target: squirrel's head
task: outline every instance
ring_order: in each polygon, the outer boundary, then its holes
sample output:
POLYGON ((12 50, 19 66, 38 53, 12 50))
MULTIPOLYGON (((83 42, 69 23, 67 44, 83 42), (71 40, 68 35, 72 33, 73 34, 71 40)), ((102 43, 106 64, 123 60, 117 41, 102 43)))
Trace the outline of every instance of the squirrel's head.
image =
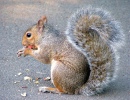
POLYGON ((33 49, 37 49, 38 41, 41 37, 42 39, 42 36, 45 23, 46 25, 47 20, 46 16, 43 16, 37 23, 37 24, 28 29, 24 34, 22 40, 22 45, 26 47, 27 48, 33 49))

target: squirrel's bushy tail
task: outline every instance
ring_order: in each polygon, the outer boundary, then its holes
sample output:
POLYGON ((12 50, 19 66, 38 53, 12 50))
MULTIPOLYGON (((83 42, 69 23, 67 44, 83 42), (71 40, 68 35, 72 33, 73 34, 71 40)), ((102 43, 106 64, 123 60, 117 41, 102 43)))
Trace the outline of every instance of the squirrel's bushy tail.
POLYGON ((70 17, 72 18, 69 19, 67 28, 66 33, 68 39, 70 43, 71 43, 80 51, 85 55, 88 60, 88 62, 90 66, 91 72, 88 80, 84 86, 80 89, 80 93, 88 95, 93 95, 102 91, 102 89, 108 85, 115 77, 115 74, 117 69, 116 67, 118 63, 118 58, 117 50, 122 44, 124 40, 124 37, 122 32, 120 28, 118 23, 113 19, 111 17, 107 12, 100 9, 94 9, 90 7, 90 8, 83 9, 79 10, 70 17))

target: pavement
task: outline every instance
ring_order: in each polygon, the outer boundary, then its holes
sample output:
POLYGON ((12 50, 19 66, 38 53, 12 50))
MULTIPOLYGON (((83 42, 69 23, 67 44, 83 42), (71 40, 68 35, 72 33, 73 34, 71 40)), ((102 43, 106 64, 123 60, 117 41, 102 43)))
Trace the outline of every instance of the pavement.
POLYGON ((130 0, 0 0, 0 100, 130 100, 130 24, 130 0), (21 42, 23 33, 32 25, 36 23, 42 15, 46 15, 50 24, 60 31, 65 31, 66 24, 69 17, 74 12, 79 8, 89 6, 95 7, 104 9, 110 12, 112 16, 120 22, 121 22, 122 27, 126 36, 126 44, 119 52, 121 58, 120 61, 118 73, 116 81, 112 83, 108 89, 102 94, 90 97, 85 96, 81 95, 54 94, 48 93, 38 93, 38 87, 43 86, 53 86, 50 81, 43 81, 44 78, 50 75, 50 65, 43 64, 31 57, 25 57, 17 58, 16 52, 22 47, 21 42), (28 76, 32 78, 32 81, 25 81, 23 77, 28 76), (22 95, 25 91, 27 95, 24 98, 22 95), (41 78, 38 84, 36 82, 37 78, 41 78))

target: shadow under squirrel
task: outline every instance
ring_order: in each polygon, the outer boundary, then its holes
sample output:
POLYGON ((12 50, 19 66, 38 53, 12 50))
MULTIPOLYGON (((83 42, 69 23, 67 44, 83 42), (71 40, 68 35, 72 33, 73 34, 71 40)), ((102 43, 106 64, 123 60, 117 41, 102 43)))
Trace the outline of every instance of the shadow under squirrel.
POLYGON ((121 30, 120 26, 118 24, 107 12, 100 9, 88 8, 79 10, 71 16, 68 22, 66 30, 63 34, 56 31, 46 23, 48 21, 45 15, 33 26, 26 31, 23 36, 22 40, 23 48, 17 52, 18 57, 22 55, 27 56, 25 55, 30 55, 42 62, 46 64, 51 64, 51 80, 55 88, 47 87, 40 87, 38 91, 49 92, 57 93, 78 94, 82 94, 90 96, 101 92, 107 85, 115 79, 116 72, 118 64, 118 60, 119 56, 117 52, 118 48, 120 48, 123 43, 124 39, 124 35, 121 30))

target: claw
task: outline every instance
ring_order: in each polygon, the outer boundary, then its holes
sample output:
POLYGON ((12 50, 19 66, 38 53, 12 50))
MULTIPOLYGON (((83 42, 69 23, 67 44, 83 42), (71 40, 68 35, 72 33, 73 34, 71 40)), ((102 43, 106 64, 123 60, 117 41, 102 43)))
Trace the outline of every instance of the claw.
POLYGON ((25 50, 24 46, 22 49, 18 50, 17 55, 18 58, 24 54, 24 48, 25 50))

